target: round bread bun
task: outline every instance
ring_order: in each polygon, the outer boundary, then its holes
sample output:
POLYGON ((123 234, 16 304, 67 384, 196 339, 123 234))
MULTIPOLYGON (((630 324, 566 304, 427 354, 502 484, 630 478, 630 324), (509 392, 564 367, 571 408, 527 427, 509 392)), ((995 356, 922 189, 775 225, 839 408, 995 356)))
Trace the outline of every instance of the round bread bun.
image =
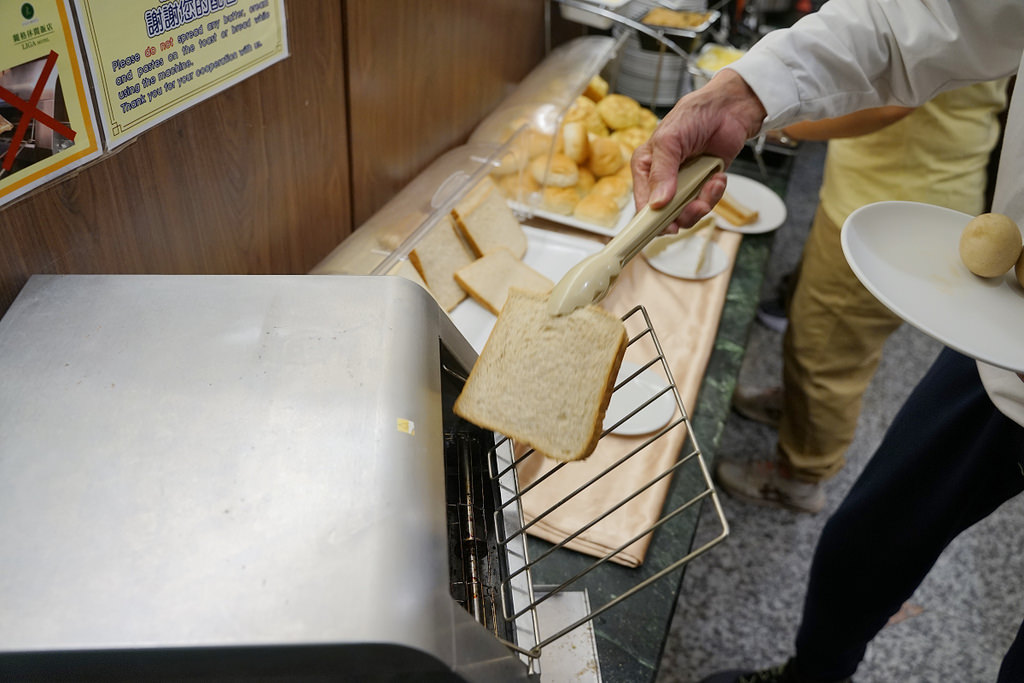
POLYGON ((600 177, 611 175, 620 170, 625 163, 626 158, 623 154, 621 143, 611 138, 603 138, 595 137, 591 142, 590 157, 588 165, 595 176, 600 177))
POLYGON ((555 153, 549 157, 545 155, 538 156, 530 162, 530 171, 536 181, 543 186, 568 187, 576 185, 579 177, 577 164, 571 159, 562 153, 555 153))
POLYGON ((649 109, 641 107, 639 117, 638 126, 645 129, 650 133, 657 127, 658 123, 657 115, 649 109))
POLYGON ((616 204, 620 210, 625 207, 629 200, 630 196, 630 189, 627 183, 621 178, 614 175, 599 178, 591 190, 589 194, 600 194, 611 198, 616 204))
POLYGON ((994 213, 986 213, 973 218, 963 230, 959 243, 959 254, 965 266, 973 273, 982 277, 996 277, 1004 274, 1018 262, 1022 251, 1022 237, 1019 229, 1015 222, 1005 215, 994 213))
POLYGON ((578 96, 569 107, 563 119, 563 124, 575 121, 585 121, 590 114, 596 112, 596 105, 595 101, 583 96, 578 96))
POLYGON ((555 213, 566 215, 572 215, 575 208, 580 200, 580 196, 578 190, 574 187, 545 187, 542 196, 542 201, 544 208, 555 213))
POLYGON ((624 129, 613 131, 610 137, 619 141, 629 147, 630 153, 646 141, 650 136, 650 131, 640 126, 634 126, 624 129))
POLYGON ((592 189, 596 182, 596 179, 593 173, 586 167, 579 167, 579 178, 576 187, 581 197, 587 194, 592 189))
POLYGON ((1021 254, 1014 266, 1014 274, 1019 284, 1024 288, 1024 249, 1021 254))
POLYGON ((528 161, 528 156, 525 150, 519 147, 508 148, 506 153, 501 157, 498 164, 491 172, 495 176, 503 176, 511 174, 516 174, 524 168, 528 161))
POLYGON ((625 181, 631 192, 633 188, 633 178, 631 168, 629 163, 627 163, 612 176, 620 178, 625 181))
POLYGON ((604 123, 612 130, 619 130, 631 127, 639 124, 641 107, 636 100, 628 96, 620 94, 609 94, 600 100, 595 106, 604 123))
POLYGON ((583 121, 573 121, 564 124, 562 128, 563 148, 563 153, 579 165, 586 161, 589 154, 589 142, 587 129, 583 121))
POLYGON ((540 191, 541 187, 531 173, 527 172, 513 174, 508 174, 498 178, 498 187, 506 196, 517 201, 525 203, 528 196, 533 193, 540 191))
POLYGON ((545 155, 561 151, 561 138, 536 130, 532 129, 524 132, 524 137, 527 154, 531 159, 540 155, 545 155))
POLYGON ((614 201, 609 197, 591 192, 581 199, 573 211, 573 216, 583 221, 604 227, 612 227, 619 218, 619 208, 614 201))

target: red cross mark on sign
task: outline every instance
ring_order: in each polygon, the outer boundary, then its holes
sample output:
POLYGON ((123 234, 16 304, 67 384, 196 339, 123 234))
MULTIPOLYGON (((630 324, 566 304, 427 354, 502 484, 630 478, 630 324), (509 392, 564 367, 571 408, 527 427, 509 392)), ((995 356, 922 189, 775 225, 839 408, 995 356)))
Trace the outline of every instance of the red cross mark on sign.
POLYGON ((16 155, 29 125, 32 120, 36 120, 70 140, 74 140, 76 133, 67 126, 37 108, 38 102, 58 56, 56 52, 51 51, 47 57, 45 65, 28 101, 23 100, 0 85, 0 98, 21 112, 21 118, 12 138, 11 144, 0 166, 5 171, 11 171, 16 155))

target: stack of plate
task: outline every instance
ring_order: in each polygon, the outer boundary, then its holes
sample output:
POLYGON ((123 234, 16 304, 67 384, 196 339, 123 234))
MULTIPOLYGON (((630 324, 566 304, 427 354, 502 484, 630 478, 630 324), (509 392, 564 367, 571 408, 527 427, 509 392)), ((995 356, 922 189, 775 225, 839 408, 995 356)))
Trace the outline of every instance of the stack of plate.
POLYGON ((615 83, 616 91, 629 96, 648 106, 655 107, 671 106, 684 94, 692 89, 691 75, 687 69, 686 61, 670 50, 659 53, 643 49, 635 32, 631 32, 626 40, 619 64, 619 70, 615 83))
MULTIPOLYGON (((618 26, 615 31, 629 31, 619 61, 619 71, 615 84, 616 91, 629 96, 650 107, 661 107, 672 106, 681 96, 693 89, 691 76, 686 60, 668 48, 661 50, 646 49, 636 31, 618 26)), ((707 0, 663 0, 652 2, 648 0, 634 2, 622 13, 635 21, 640 21, 652 8, 660 5, 675 10, 702 12, 707 11, 707 0)))

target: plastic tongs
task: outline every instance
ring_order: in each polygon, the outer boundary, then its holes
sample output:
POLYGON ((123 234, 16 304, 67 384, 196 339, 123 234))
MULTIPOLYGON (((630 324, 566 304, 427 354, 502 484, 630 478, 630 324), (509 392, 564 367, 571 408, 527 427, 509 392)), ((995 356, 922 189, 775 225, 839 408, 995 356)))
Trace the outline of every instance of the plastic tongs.
MULTIPOLYGON (((676 194, 668 204, 659 209, 652 209, 649 205, 642 208, 626 226, 608 242, 604 248, 573 266, 551 291, 548 301, 548 312, 552 315, 566 315, 579 308, 601 301, 611 288, 624 266, 654 238, 663 232, 689 202, 696 198, 703 184, 715 174, 724 170, 725 164, 721 159, 709 156, 700 156, 686 162, 679 170, 676 194)), ((684 235, 694 228, 679 231, 684 235)))

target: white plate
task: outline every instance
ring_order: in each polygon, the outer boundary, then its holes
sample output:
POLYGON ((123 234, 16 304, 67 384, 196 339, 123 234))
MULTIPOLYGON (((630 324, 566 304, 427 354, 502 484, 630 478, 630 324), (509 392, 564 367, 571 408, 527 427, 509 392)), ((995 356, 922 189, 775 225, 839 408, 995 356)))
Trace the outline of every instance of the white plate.
POLYGON ((843 250, 854 272, 867 289, 896 314, 917 328, 961 353, 994 365, 1019 372, 1024 371, 1024 292, 1016 281, 1012 269, 1006 276, 988 279, 978 277, 969 272, 960 259, 958 249, 960 233, 972 216, 948 209, 914 202, 889 201, 872 204, 854 211, 846 220, 841 235, 843 250))
MULTIPOLYGON (((603 428, 607 429, 670 385, 666 380, 651 370, 647 370, 613 392, 604 420, 603 428)), ((621 425, 612 432, 621 435, 638 435, 650 433, 666 425, 676 413, 676 404, 672 391, 667 391, 621 425)), ((638 371, 643 366, 623 360, 616 381, 616 386, 638 371)))
POLYGON ((703 266, 699 272, 694 272, 688 264, 683 264, 678 257, 678 252, 683 248, 684 243, 680 241, 669 244, 654 256, 650 256, 644 251, 645 258, 652 267, 661 272, 674 277, 697 280, 709 279, 723 272, 730 264, 729 257, 723 249, 713 242, 708 245, 708 251, 703 266))
POLYGON ((758 219, 750 224, 742 226, 735 226, 719 216, 718 226, 725 230, 747 234, 756 234, 769 232, 780 227, 786 218, 787 212, 785 204, 778 194, 763 184, 747 177, 734 174, 727 174, 727 191, 744 205, 759 212, 758 219))
MULTIPOLYGON (((523 226, 528 242, 528 249, 522 261, 556 283, 568 270, 582 259, 596 252, 603 246, 600 242, 585 238, 566 235, 528 226, 523 226)), ((450 316, 457 328, 466 338, 479 355, 484 345, 496 321, 497 317, 469 296, 451 311, 450 316)))
POLYGON ((604 236, 613 236, 619 233, 636 213, 632 194, 630 194, 629 200, 621 211, 617 221, 611 228, 586 222, 571 216, 548 211, 538 207, 529 206, 509 200, 508 204, 513 210, 522 214, 530 215, 564 225, 604 236))

